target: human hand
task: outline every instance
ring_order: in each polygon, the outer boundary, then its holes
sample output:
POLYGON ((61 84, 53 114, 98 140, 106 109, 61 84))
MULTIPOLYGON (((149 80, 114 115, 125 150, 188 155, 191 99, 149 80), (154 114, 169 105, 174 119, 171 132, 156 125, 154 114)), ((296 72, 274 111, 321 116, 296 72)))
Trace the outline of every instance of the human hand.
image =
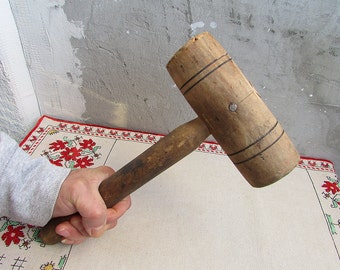
POLYGON ((128 210, 131 204, 130 195, 108 210, 98 190, 100 183, 114 173, 114 170, 106 166, 102 166, 97 168, 76 170, 71 172, 62 185, 54 209, 52 217, 66 216, 78 212, 80 215, 73 216, 70 221, 63 222, 56 227, 56 233, 63 237, 62 243, 67 244, 78 244, 82 242, 88 237, 100 237, 105 231, 115 227, 119 218, 128 210))

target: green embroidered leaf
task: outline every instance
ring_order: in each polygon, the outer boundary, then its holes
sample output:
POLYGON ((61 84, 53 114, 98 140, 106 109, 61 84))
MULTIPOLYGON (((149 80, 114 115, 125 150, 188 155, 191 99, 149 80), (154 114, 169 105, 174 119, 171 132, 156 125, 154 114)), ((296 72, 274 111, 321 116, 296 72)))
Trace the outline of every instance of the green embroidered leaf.
POLYGON ((92 151, 93 151, 94 154, 99 148, 100 150, 101 146, 95 146, 92 151))
POLYGON ((333 234, 337 234, 336 229, 333 222, 331 215, 325 214, 326 219, 327 221, 332 234, 335 235, 333 234))
POLYGON ((39 236, 40 230, 40 228, 35 228, 34 230, 33 237, 32 235, 33 241, 34 241, 38 243, 40 243, 40 247, 44 247, 46 246, 42 240, 39 236))
POLYGON ((61 270, 65 264, 67 260, 67 256, 65 255, 61 257, 59 262, 58 265, 58 266, 61 270))
POLYGON ((89 149, 85 149, 81 151, 81 155, 88 155, 92 153, 89 149))
POLYGON ((70 147, 73 145, 73 140, 68 139, 68 137, 66 136, 62 138, 64 139, 63 140, 68 143, 67 146, 70 147))
POLYGON ((4 231, 7 227, 8 227, 9 223, 7 220, 0 229, 0 232, 4 231))
POLYGON ((69 168, 72 168, 70 169, 74 168, 75 164, 75 162, 74 161, 70 161, 69 164, 69 168))
POLYGON ((20 225, 22 223, 15 221, 9 221, 9 225, 16 226, 20 225))
POLYGON ((332 200, 332 206, 330 207, 335 208, 339 207, 338 206, 338 204, 336 200, 332 200))
POLYGON ((60 158, 60 154, 56 154, 54 155, 49 155, 49 158, 52 160, 56 160, 60 158))

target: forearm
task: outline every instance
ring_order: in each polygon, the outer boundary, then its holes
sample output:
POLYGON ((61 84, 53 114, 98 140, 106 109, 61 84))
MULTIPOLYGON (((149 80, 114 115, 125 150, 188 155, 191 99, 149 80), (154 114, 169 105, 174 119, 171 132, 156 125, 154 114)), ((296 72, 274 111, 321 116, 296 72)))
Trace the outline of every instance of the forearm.
POLYGON ((56 200, 61 186, 64 180, 68 175, 71 170, 50 164, 48 160, 44 158, 32 158, 19 148, 16 142, 3 133, 0 133, 0 216, 6 216, 18 221, 40 226, 45 225, 51 217, 56 200))

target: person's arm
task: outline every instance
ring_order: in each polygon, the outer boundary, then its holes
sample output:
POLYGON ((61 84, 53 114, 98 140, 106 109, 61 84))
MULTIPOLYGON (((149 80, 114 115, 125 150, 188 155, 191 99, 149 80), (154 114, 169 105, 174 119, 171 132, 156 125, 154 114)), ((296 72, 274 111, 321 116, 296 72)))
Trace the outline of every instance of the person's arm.
POLYGON ((78 244, 84 241, 88 237, 100 237, 105 231, 115 227, 117 221, 129 208, 131 204, 129 196, 111 208, 107 209, 104 202, 99 193, 98 188, 101 182, 115 172, 112 168, 105 166, 88 169, 71 170, 53 165, 45 158, 32 158, 20 148, 15 141, 5 134, 0 132, 0 216, 6 216, 14 220, 33 225, 44 226, 52 217, 65 216, 78 212, 80 215, 73 217, 70 221, 59 224, 56 228, 56 232, 64 237, 62 242, 65 244, 78 244))
POLYGON ((64 180, 70 174, 70 169, 59 167, 51 164, 47 159, 42 157, 38 158, 32 158, 20 148, 14 140, 4 133, 0 131, 0 216, 7 216, 14 220, 33 225, 42 226, 46 224, 52 216, 55 203, 57 199, 58 193, 64 180))

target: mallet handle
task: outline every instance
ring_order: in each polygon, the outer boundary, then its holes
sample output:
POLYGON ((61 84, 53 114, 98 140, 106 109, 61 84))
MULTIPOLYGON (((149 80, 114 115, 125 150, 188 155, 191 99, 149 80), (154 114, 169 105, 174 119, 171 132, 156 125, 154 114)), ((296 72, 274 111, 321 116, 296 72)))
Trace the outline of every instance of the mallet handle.
MULTIPOLYGON (((198 117, 188 123, 181 125, 127 164, 107 179, 103 181, 99 187, 99 191, 107 207, 111 207, 165 170, 167 169, 196 149, 210 134, 209 130, 203 122, 198 117)), ((53 218, 46 226, 42 228, 39 235, 42 241, 46 244, 55 244, 61 241, 62 237, 55 232, 56 226, 62 222, 69 220, 72 216, 53 218)))

